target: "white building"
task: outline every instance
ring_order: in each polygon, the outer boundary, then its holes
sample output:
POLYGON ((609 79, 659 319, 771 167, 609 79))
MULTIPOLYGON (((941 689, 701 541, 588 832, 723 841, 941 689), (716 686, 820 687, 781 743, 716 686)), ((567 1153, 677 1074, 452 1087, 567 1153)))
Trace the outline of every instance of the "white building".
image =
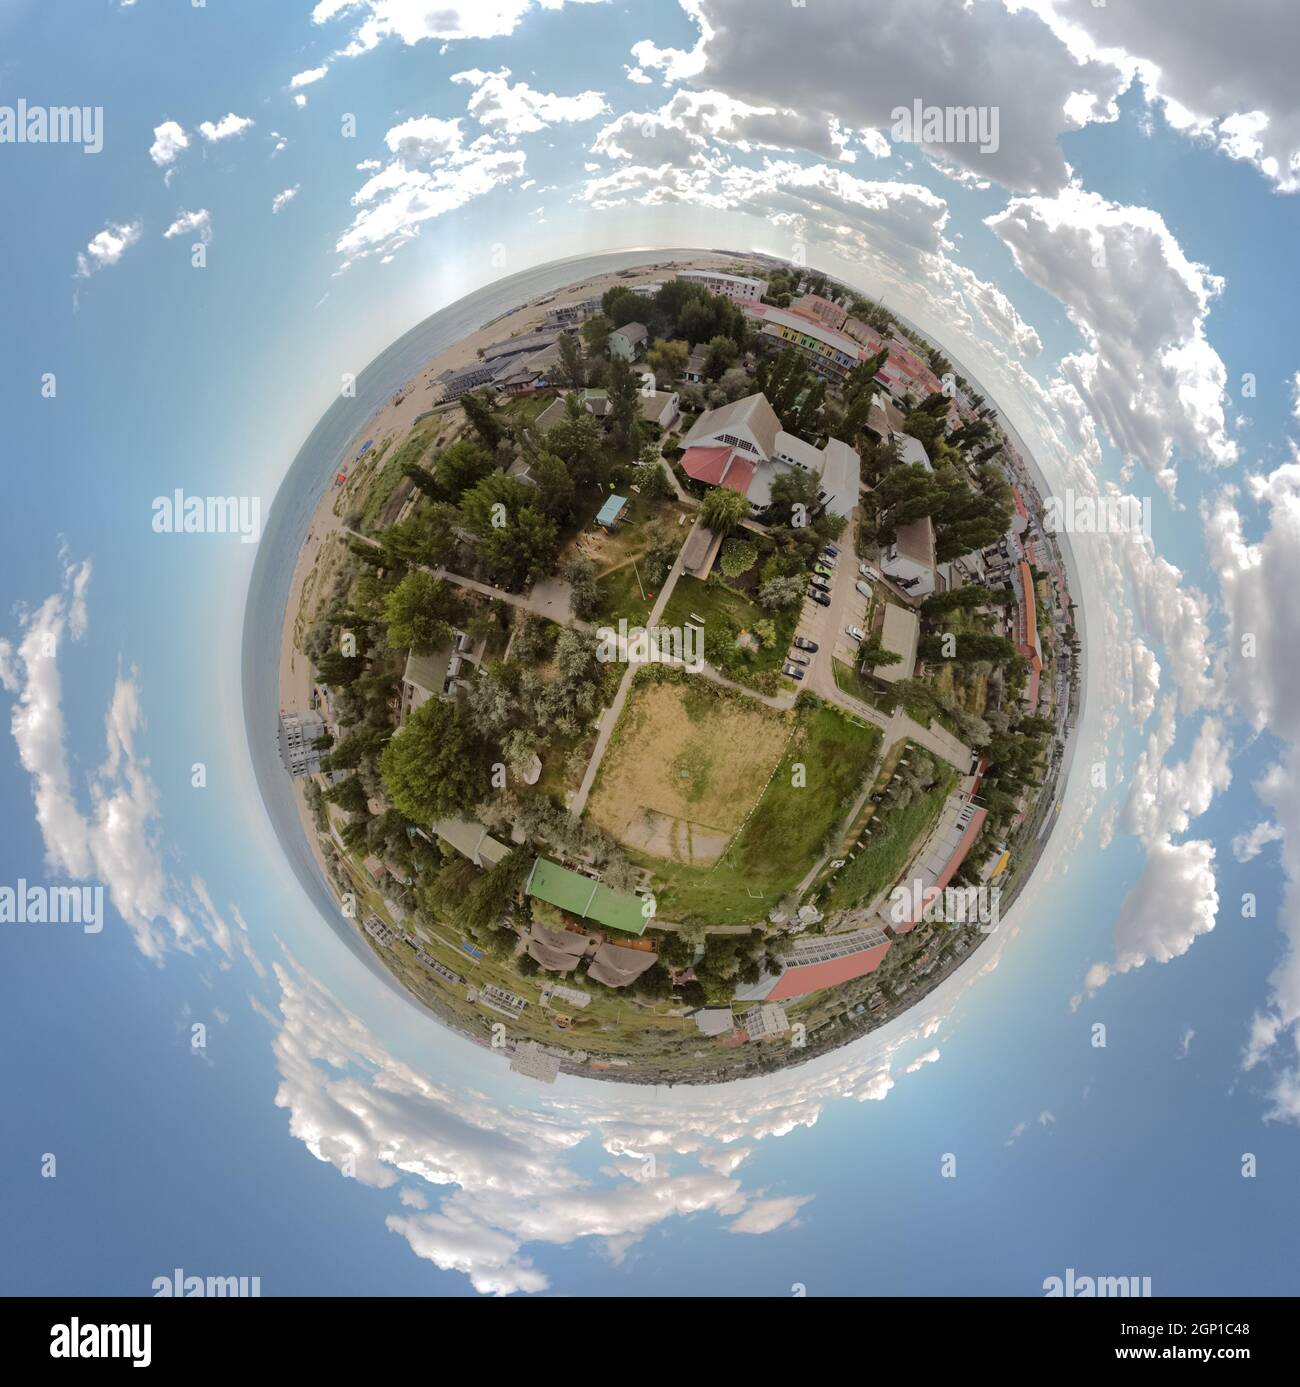
POLYGON ((321 767, 322 753, 314 744, 325 732, 325 724, 320 712, 281 713, 279 720, 278 747, 282 763, 292 777, 318 773, 321 767))
POLYGON ((770 505, 773 482, 787 469, 799 468, 809 472, 820 481, 819 500, 831 514, 847 515, 857 502, 860 486, 860 462, 857 452, 840 440, 830 439, 823 450, 781 429, 780 421, 762 393, 756 393, 702 414, 683 440, 682 466, 689 476, 711 485, 724 485, 745 495, 757 509, 770 505))
POLYGON ((764 1003, 748 1011, 743 1018, 742 1024, 750 1040, 757 1040, 779 1035, 789 1030, 790 1026, 784 1007, 776 1003, 764 1003))
POLYGON ((733 275, 712 271, 687 271, 678 272, 677 279, 699 283, 711 293, 724 296, 738 303, 760 303, 767 287, 766 282, 759 279, 733 275))
POLYGON ((935 544, 933 526, 930 517, 926 516, 897 529, 894 542, 882 553, 881 569, 893 582, 918 599, 935 592, 935 544))

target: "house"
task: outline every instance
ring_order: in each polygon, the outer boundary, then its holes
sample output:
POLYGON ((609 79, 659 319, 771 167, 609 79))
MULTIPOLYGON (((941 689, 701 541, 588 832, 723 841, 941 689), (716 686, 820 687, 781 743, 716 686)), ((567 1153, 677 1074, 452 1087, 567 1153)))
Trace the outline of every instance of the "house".
POLYGON ((756 304, 760 302, 767 288, 766 281, 755 278, 726 274, 714 271, 696 271, 688 270, 677 273, 677 279, 699 284, 711 293, 724 296, 739 304, 756 304))
POLYGON ((928 472, 933 472, 933 468, 927 452, 920 440, 909 434, 900 432, 894 436, 900 461, 904 465, 920 465, 928 472))
POLYGON ((628 503, 628 498, 612 494, 604 503, 596 517, 596 523, 607 529, 613 529, 628 503))
POLYGON ((866 356, 862 347, 847 335, 827 328, 817 321, 794 312, 760 303, 745 306, 746 314, 762 334, 782 345, 794 347, 808 362, 818 374, 835 379, 841 379, 866 356))
POLYGON ((729 1033, 735 1028, 731 1008, 697 1009, 692 1018, 701 1034, 711 1037, 721 1036, 729 1033))
POLYGON ((379 944, 386 947, 391 947, 396 943, 398 936, 395 930, 377 916, 372 914, 364 920, 364 927, 367 933, 379 944))
POLYGON ((441 400, 445 402, 456 400, 462 395, 489 383, 498 368, 498 363, 480 361, 459 370, 448 369, 437 377, 435 383, 441 386, 441 400))
POLYGON ((644 325, 636 322, 631 322, 613 330, 610 334, 608 343, 610 355, 619 357, 628 362, 635 360, 645 348, 649 339, 649 331, 644 325))
POLYGON ((584 389, 581 393, 580 400, 584 409, 589 413, 600 419, 606 418, 611 410, 607 392, 602 389, 584 389))
POLYGON ((629 985, 658 961, 658 955, 652 950, 613 944, 607 942, 600 945, 589 965, 587 976, 612 988, 619 988, 629 985))
POLYGON ((843 441, 831 439, 822 450, 781 429, 779 420, 761 391, 702 414, 682 441, 685 451, 680 463, 688 475, 707 484, 726 486, 745 495, 758 510, 771 503, 772 484, 783 471, 797 466, 820 479, 820 503, 833 514, 847 515, 856 503, 860 488, 860 463, 857 453, 843 441))
POLYGON ((1017 620, 1015 637, 1018 653, 1030 664, 1024 696, 1025 710, 1031 714, 1037 711, 1042 664, 1040 639, 1038 635, 1036 597, 1029 564, 1023 558, 1015 568, 1013 585, 1017 596, 1017 620))
POLYGON ((783 1034, 790 1029, 790 1024, 784 1008, 775 1003, 764 1003, 746 1012, 741 1022, 750 1040, 760 1040, 783 1034))
POLYGON ((707 358, 707 347, 702 343, 693 348, 682 376, 687 383, 703 383, 705 379, 705 365, 707 358))
POLYGON ((664 430, 670 429, 679 412, 679 398, 676 392, 657 390, 650 394, 642 394, 639 398, 640 417, 647 422, 658 424, 664 430))
POLYGON ((924 913, 924 907, 945 889, 974 845, 987 816, 987 810, 978 806, 967 793, 959 790, 948 797, 936 825, 906 879, 897 883, 922 905, 920 912, 910 907, 903 911, 901 920, 893 918, 892 906, 890 912, 892 927, 896 933, 905 933, 911 930, 924 913))
POLYGON ((399 723, 404 723, 408 716, 432 697, 449 697, 466 685, 466 680, 479 668, 485 648, 485 641, 475 641, 465 632, 453 629, 451 643, 423 656, 410 651, 403 674, 399 723))
POLYGON ((432 830, 437 836, 480 868, 485 870, 496 865, 513 850, 506 844, 491 836, 486 828, 476 822, 457 819, 443 819, 432 822, 432 830))
MULTIPOLYGON (((758 983, 737 990, 736 997, 745 1000, 781 1001, 799 997, 864 976, 879 966, 890 946, 891 940, 880 927, 873 925, 850 932, 809 937, 797 941, 786 954, 781 955, 783 970, 778 977, 764 972, 758 983)), ((742 1019, 747 1030, 754 1012, 742 1019)))
POLYGON ((565 973, 572 971, 596 942, 595 938, 586 934, 565 929, 552 929, 537 921, 533 921, 526 942, 526 952, 543 968, 550 972, 565 973))
POLYGON ((557 424, 565 417, 566 409, 566 399, 561 396, 553 400, 542 413, 537 416, 532 429, 540 435, 544 435, 548 430, 557 424))
POLYGON ((848 317, 841 326, 843 332, 864 347, 869 355, 876 355, 882 348, 884 340, 881 334, 868 324, 854 317, 848 317))
POLYGON ((904 589, 917 598, 928 596, 935 591, 935 545, 933 525, 930 517, 926 516, 897 529, 894 542, 883 551, 881 565, 883 573, 897 586, 904 589))
POLYGON ((290 775, 295 778, 320 772, 323 752, 314 745, 326 732, 325 723, 321 713, 312 711, 304 713, 281 713, 279 718, 278 747, 282 763, 290 775))
POLYGON ((809 293, 801 296, 791 304, 789 311, 809 319, 833 331, 839 331, 844 328, 848 315, 847 310, 832 300, 819 295, 809 293))
POLYGON ((472 1002, 477 1002, 511 1019, 517 1019, 527 1007, 527 999, 488 982, 476 990, 471 989, 468 999, 472 1002))
POLYGON ((578 917, 633 935, 641 935, 647 926, 649 917, 643 913, 641 898, 629 893, 616 891, 575 871, 540 857, 535 861, 525 886, 525 893, 578 917))
POLYGON ((868 667, 864 660, 864 672, 872 674, 876 679, 888 684, 911 678, 914 672, 919 638, 919 621, 916 613, 893 602, 885 601, 881 603, 882 613, 878 628, 881 648, 901 657, 897 663, 868 667))

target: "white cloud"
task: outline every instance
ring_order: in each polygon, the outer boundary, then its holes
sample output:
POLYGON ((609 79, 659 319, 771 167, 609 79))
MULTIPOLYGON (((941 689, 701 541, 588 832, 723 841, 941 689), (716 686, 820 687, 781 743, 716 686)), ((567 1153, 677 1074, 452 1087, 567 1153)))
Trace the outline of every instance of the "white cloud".
POLYGON ((328 65, 323 65, 318 67, 305 70, 293 75, 290 80, 290 90, 298 90, 322 80, 328 74, 328 65))
POLYGON ((1285 839, 1285 831, 1280 825, 1272 821, 1264 820, 1254 826, 1247 832, 1236 835, 1232 841, 1232 851, 1235 859, 1243 864, 1257 858, 1268 843, 1285 839))
POLYGON ((474 89, 468 101, 468 112, 481 125, 511 137, 538 132, 558 123, 587 121, 609 111, 603 93, 588 90, 571 97, 535 91, 525 82, 509 83, 510 69, 503 68, 494 72, 472 69, 452 74, 450 81, 472 85, 474 89))
POLYGON ((1113 963, 1095 963, 1089 968, 1084 987, 1093 992, 1114 976, 1140 967, 1149 961, 1168 962, 1186 953, 1196 937, 1214 929, 1219 901, 1213 867, 1214 849, 1210 842, 1193 840, 1176 845, 1166 838, 1152 844, 1139 880, 1122 904, 1114 929, 1115 957, 1113 963))
POLYGON ((625 65, 624 69, 629 82, 635 84, 651 84, 653 79, 639 67, 625 65))
POLYGON ((985 220, 1010 248, 1017 267, 1034 283, 1060 300, 1084 340, 1085 350, 1063 359, 1060 369, 1124 457, 1147 468, 1171 496, 1175 485, 1175 454, 1198 455, 1220 467, 1236 462, 1239 449, 1225 434, 1226 367, 1206 339, 1205 326, 1211 302, 1222 290, 1224 281, 1188 259, 1157 211, 1113 203, 1073 186, 1054 198, 1014 198, 1005 210, 985 220))
POLYGON ((812 1196, 791 1196, 787 1197, 756 1200, 748 1205, 742 1214, 728 1225, 728 1232, 740 1234, 765 1234, 792 1223, 803 1206, 810 1202, 812 1196))
POLYGON ((240 135, 255 124, 252 118, 243 117, 231 112, 216 122, 205 121, 200 123, 198 131, 207 142, 217 142, 240 135))
POLYGON ((272 213, 276 214, 297 196, 301 185, 293 185, 292 187, 285 189, 273 197, 271 207, 272 213))
MULTIPOLYGON (((501 37, 512 34, 526 14, 535 9, 559 10, 566 0, 320 0, 312 14, 313 23, 323 24, 342 14, 361 18, 341 56, 351 57, 371 50, 391 36, 410 46, 431 39, 445 41, 501 37)), ((603 3, 603 0, 568 0, 570 4, 603 3)))
POLYGON ((138 220, 131 223, 121 224, 110 223, 93 237, 84 251, 77 254, 77 277, 88 277, 103 268, 110 267, 117 264, 127 249, 138 241, 142 234, 143 224, 138 220))
POLYGON ((1151 100, 1162 104, 1170 124, 1194 138, 1209 140, 1230 157, 1248 160, 1282 192, 1300 191, 1300 107, 1291 59, 1300 41, 1300 13, 1291 0, 1252 0, 1248 11, 1229 5, 1188 5, 1182 0, 1145 0, 1139 5, 1098 6, 1091 0, 1054 0, 1044 7, 1048 19, 1081 54, 1096 55, 1141 82, 1151 100))
MULTIPOLYGON (((408 163, 429 162, 460 149, 463 143, 463 135, 460 128, 460 118, 444 119, 427 116, 407 120, 387 131, 385 141, 390 151, 408 163)), ((369 161, 367 167, 380 168, 378 161, 369 161)))
POLYGON ((180 211, 176 218, 163 233, 165 239, 170 239, 185 235, 196 234, 204 244, 212 240, 211 219, 208 209, 199 209, 194 211, 180 211))
POLYGON ((1175 742, 1177 731, 1173 699, 1163 701, 1160 719, 1135 765, 1128 797, 1119 823, 1123 831, 1137 836, 1146 847, 1186 831, 1191 821, 1206 812, 1216 793, 1226 789, 1231 782, 1230 747, 1224 738, 1222 725, 1213 716, 1204 719, 1186 761, 1170 765, 1164 760, 1175 742))
POLYGON ((925 1065, 937 1062, 940 1057, 940 1051, 938 1047, 933 1047, 914 1058, 902 1071, 906 1074, 915 1073, 925 1065))
POLYGON ((157 166, 165 168, 173 163, 189 145, 189 137, 183 127, 177 122, 169 120, 154 128, 154 139, 149 150, 149 156, 157 166))
POLYGON ((74 793, 67 758, 59 662, 65 634, 75 639, 84 632, 89 563, 66 565, 63 590, 20 617, 23 633, 16 647, 0 639, 0 676, 7 691, 16 696, 10 724, 22 768, 28 773, 48 869, 76 880, 102 882, 115 910, 128 925, 142 954, 157 961, 170 945, 191 951, 203 942, 190 916, 196 908, 219 948, 229 954, 230 935, 200 881, 190 902, 183 887, 166 874, 158 841, 158 795, 137 744, 143 720, 135 674, 119 672, 105 719, 105 755, 89 782, 89 806, 83 810, 74 793))

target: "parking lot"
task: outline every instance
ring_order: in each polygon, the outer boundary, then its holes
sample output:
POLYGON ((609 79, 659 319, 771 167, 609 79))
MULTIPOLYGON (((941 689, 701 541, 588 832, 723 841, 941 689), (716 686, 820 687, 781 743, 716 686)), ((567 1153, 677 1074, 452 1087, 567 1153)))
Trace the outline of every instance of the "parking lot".
POLYGON ((857 581, 870 582, 859 573, 859 562, 849 546, 840 545, 840 553, 833 567, 833 576, 830 580, 830 607, 824 607, 806 595, 796 635, 815 642, 819 647, 816 653, 803 652, 813 662, 805 670, 803 685, 826 697, 833 697, 837 689, 831 664, 831 658, 841 658, 851 665, 856 663, 858 646, 846 633, 846 626, 856 626, 865 632, 865 615, 869 600, 856 590, 857 581))

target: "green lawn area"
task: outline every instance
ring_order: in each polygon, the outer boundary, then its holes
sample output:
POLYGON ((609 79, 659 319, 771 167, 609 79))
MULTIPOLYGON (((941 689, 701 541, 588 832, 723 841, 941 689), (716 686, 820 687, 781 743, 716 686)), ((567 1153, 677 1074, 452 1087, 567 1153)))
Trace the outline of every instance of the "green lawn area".
POLYGON ((800 607, 776 614, 765 611, 743 594, 721 583, 711 583, 683 575, 678 580, 661 620, 662 625, 684 627, 694 615, 703 618, 706 660, 730 678, 764 692, 785 691, 780 679, 780 671, 798 623, 800 607), (772 646, 758 649, 738 648, 736 641, 740 631, 753 631, 757 622, 770 620, 775 625, 776 639, 772 646))
POLYGON ((369 482, 360 527, 363 532, 370 533, 376 519, 400 480, 408 462, 427 461, 426 455, 438 433, 438 420, 431 419, 417 426, 398 449, 391 455, 369 482))
POLYGON ((827 911, 843 910, 871 900, 881 891, 895 882, 916 850, 937 821, 944 803, 958 779, 956 771, 946 767, 944 776, 936 785, 901 810, 893 809, 872 817, 871 823, 883 822, 883 829, 877 828, 851 862, 838 873, 829 890, 825 905, 827 911))
POLYGON ((897 696, 863 677, 856 666, 851 666, 842 661, 832 658, 832 669, 837 686, 844 692, 885 713, 892 713, 897 705, 897 696))
POLYGON ((756 807, 725 856, 711 868, 694 867, 639 855, 637 859, 653 871, 660 912, 668 920, 698 920, 714 926, 760 922, 785 893, 798 884, 816 861, 827 837, 839 826, 867 780, 875 762, 881 734, 878 728, 857 724, 830 707, 800 709, 796 731, 756 807), (805 767, 800 778, 795 775, 796 765, 805 767))
POLYGON ((644 624, 653 604, 642 596, 641 586, 632 563, 615 569, 597 581, 602 597, 600 620, 616 623, 620 618, 626 618, 630 625, 644 624))

